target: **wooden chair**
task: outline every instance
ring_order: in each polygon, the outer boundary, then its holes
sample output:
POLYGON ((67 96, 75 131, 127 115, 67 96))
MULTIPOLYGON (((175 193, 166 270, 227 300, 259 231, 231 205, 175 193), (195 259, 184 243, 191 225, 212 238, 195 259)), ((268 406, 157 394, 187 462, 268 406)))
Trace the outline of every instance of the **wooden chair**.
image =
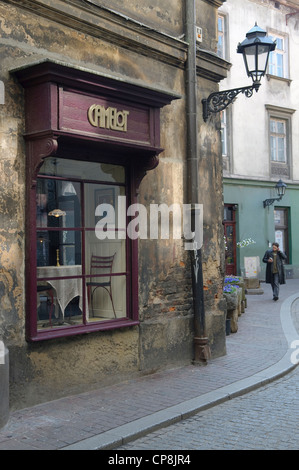
POLYGON ((49 294, 51 301, 51 305, 49 313, 49 325, 52 326, 52 315, 54 307, 53 289, 51 285, 47 284, 48 285, 44 285, 40 284, 42 285, 37 285, 37 290, 38 294, 44 292, 49 294))
POLYGON ((113 264, 116 253, 111 256, 100 256, 92 255, 91 257, 90 272, 91 276, 90 280, 86 283, 88 290, 91 306, 93 317, 94 313, 93 299, 95 291, 100 287, 105 289, 108 293, 110 298, 115 318, 116 316, 113 300, 112 293, 111 277, 112 272, 113 264))

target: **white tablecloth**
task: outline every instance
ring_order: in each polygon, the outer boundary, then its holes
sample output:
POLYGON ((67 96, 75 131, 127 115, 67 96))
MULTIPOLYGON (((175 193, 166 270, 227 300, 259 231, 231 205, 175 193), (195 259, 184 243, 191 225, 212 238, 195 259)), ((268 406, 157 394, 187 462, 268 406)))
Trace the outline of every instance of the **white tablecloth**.
MULTIPOLYGON (((72 278, 70 279, 47 279, 47 281, 55 290, 57 295, 56 298, 57 302, 59 305, 64 317, 65 309, 70 301, 74 298, 78 296, 80 297, 79 306, 82 312, 83 297, 82 290, 82 278, 72 278)), ((51 266, 37 267, 37 278, 42 278, 74 276, 81 276, 82 272, 82 265, 72 265, 70 266, 51 266)), ((86 301, 86 309, 88 309, 88 305, 86 301)))

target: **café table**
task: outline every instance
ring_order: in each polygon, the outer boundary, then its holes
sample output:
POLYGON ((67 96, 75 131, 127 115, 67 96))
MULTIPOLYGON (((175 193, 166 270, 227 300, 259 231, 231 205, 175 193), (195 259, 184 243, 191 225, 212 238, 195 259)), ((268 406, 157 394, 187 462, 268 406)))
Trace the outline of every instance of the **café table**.
MULTIPOLYGON (((50 284, 56 292, 55 300, 56 306, 59 306, 64 317, 66 307, 73 298, 79 296, 79 308, 83 311, 82 277, 77 277, 82 275, 82 265, 67 265, 65 266, 47 266, 37 267, 37 278, 50 284)), ((86 303, 86 309, 88 306, 87 301, 86 303)))

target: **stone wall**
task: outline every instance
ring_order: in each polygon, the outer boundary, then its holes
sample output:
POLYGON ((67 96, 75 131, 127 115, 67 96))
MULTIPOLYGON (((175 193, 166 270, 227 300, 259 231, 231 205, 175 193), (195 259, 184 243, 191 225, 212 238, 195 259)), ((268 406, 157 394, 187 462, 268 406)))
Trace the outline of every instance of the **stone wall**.
MULTIPOLYGON (((4 338, 10 352, 11 407, 18 408, 116 382, 166 367, 190 364, 193 353, 193 308, 189 253, 185 251, 182 240, 141 240, 139 244, 139 303, 140 325, 133 327, 35 343, 27 343, 25 339, 25 223, 26 217, 25 194, 24 91, 10 70, 47 58, 86 68, 142 85, 176 93, 182 97, 161 111, 161 145, 165 150, 160 156, 159 166, 145 177, 140 187, 139 201, 147 206, 152 203, 183 203, 186 199, 186 135, 185 68, 187 46, 182 35, 184 31, 184 13, 183 2, 176 0, 157 1, 126 2, 120 7, 117 1, 52 0, 50 9, 47 1, 0 0, 0 53, 2 76, 5 88, 5 105, 0 106, 1 187, 0 196, 1 237, 0 252, 0 337, 4 338)), ((220 155, 220 137, 217 118, 207 125, 203 123, 201 116, 201 98, 217 88, 217 80, 225 74, 224 65, 205 50, 201 52, 198 83, 199 140, 200 144, 199 167, 199 202, 204 203, 204 240, 203 253, 204 287, 208 334, 213 357, 225 354, 225 307, 222 296, 223 256, 222 211, 222 175, 220 155)), ((198 20, 205 31, 204 47, 215 51, 216 7, 221 1, 197 1, 198 20)))

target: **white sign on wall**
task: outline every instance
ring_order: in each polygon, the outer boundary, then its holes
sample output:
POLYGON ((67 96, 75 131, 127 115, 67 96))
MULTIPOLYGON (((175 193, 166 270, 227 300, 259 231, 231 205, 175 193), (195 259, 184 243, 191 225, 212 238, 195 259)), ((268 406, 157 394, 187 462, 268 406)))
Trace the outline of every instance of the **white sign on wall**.
POLYGON ((284 252, 284 247, 283 232, 280 230, 276 230, 275 233, 275 242, 277 242, 279 244, 280 250, 284 252))
POLYGON ((245 273, 245 277, 248 278, 255 278, 257 277, 259 272, 260 272, 260 260, 258 256, 254 257, 244 257, 245 273))

